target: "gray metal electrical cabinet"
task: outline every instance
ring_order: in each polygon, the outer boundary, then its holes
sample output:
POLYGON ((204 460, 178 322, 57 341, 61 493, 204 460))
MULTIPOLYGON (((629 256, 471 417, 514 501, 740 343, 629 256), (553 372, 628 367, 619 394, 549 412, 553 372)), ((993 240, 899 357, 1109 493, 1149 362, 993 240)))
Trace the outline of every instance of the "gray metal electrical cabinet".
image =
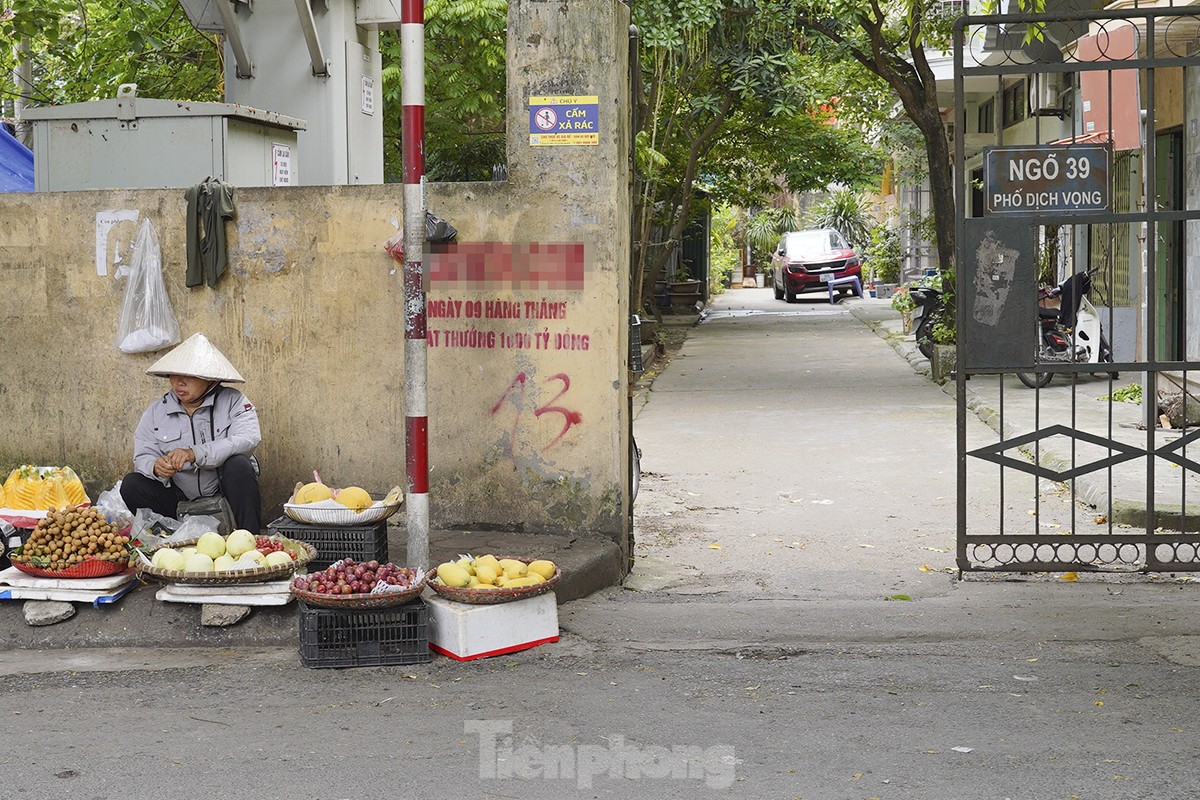
POLYGON ((116 99, 30 109, 23 116, 33 123, 33 147, 35 158, 35 192, 125 188, 182 188, 197 184, 211 176, 236 186, 298 186, 297 132, 307 129, 303 120, 236 104, 137 98, 135 86, 123 85, 116 99))

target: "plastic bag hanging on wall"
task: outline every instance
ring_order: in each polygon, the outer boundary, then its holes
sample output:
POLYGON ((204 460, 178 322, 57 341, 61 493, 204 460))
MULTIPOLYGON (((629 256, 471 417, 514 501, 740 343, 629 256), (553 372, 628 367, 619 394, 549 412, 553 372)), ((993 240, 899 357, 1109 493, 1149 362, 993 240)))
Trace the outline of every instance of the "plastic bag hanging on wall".
POLYGON ((115 343, 122 352, 135 353, 156 351, 177 343, 181 340, 179 327, 171 306, 163 278, 160 246, 155 230, 149 219, 145 219, 139 227, 115 343))
POLYGON ((458 232, 456 228, 448 222, 427 211, 426 216, 426 238, 430 244, 447 244, 455 242, 458 232))

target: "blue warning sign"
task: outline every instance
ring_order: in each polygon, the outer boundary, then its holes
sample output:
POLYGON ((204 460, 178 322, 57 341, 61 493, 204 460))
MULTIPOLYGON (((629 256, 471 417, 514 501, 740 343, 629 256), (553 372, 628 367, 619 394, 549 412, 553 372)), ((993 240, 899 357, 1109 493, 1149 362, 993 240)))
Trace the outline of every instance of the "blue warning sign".
POLYGON ((529 142, 531 146, 576 145, 597 145, 599 141, 599 96, 532 96, 529 100, 530 124, 529 142))

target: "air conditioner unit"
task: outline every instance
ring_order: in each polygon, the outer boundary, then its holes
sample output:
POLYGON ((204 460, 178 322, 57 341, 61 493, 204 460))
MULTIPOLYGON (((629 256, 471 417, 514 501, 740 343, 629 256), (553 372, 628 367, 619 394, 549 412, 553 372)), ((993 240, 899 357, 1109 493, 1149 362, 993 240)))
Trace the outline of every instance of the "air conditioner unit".
POLYGON ((1029 87, 1029 104, 1031 116, 1053 116, 1063 119, 1067 114, 1064 99, 1065 94, 1061 87, 1061 75, 1054 73, 1044 73, 1030 76, 1029 87))

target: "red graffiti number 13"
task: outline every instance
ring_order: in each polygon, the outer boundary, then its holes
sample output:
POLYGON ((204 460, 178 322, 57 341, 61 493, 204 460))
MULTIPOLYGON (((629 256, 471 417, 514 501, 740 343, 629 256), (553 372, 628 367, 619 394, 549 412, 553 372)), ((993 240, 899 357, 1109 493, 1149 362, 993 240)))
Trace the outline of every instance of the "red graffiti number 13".
MULTIPOLYGON (((557 414, 562 416, 562 426, 552 440, 540 449, 544 451, 556 446, 573 426, 582 423, 581 413, 556 404, 570 390, 571 380, 565 373, 558 373, 546 379, 545 384, 560 382, 562 387, 549 401, 533 410, 534 420, 539 419, 546 414, 557 414)), ((511 401, 517 410, 512 432, 512 451, 516 453, 516 446, 525 411, 529 405, 526 394, 529 379, 525 372, 519 372, 491 409, 491 414, 496 415, 503 407, 506 401, 511 401)))

